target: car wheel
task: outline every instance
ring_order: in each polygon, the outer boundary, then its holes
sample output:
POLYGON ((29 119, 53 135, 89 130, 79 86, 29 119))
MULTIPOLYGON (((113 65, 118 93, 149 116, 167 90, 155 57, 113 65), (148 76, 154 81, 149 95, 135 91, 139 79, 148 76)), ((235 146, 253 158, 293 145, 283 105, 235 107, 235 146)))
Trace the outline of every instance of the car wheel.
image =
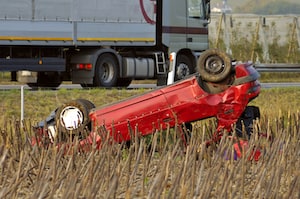
POLYGON ((200 56, 198 60, 198 65, 197 67, 201 77, 204 81, 217 83, 215 82, 220 82, 230 76, 230 75, 232 71, 232 61, 230 56, 223 52, 217 49, 211 49, 203 52, 200 56))
POLYGON ((248 135, 247 136, 247 138, 251 138, 250 137, 253 132, 254 119, 255 120, 260 118, 260 111, 258 107, 254 106, 247 106, 242 114, 236 123, 236 127, 235 129, 238 137, 244 137, 244 134, 248 135), (242 131, 245 130, 245 132, 242 131))
POLYGON ((118 75, 119 71, 119 66, 117 61, 113 55, 109 54, 102 54, 98 59, 96 67, 95 74, 94 85, 100 87, 112 87, 117 86, 118 75))
POLYGON ((91 122, 89 117, 89 113, 91 109, 95 107, 95 105, 91 102, 87 100, 83 99, 78 99, 66 103, 59 107, 57 111, 56 112, 56 120, 55 118, 58 133, 58 137, 59 141, 65 141, 69 138, 74 138, 72 137, 78 136, 80 140, 86 138, 87 135, 91 129, 91 122))

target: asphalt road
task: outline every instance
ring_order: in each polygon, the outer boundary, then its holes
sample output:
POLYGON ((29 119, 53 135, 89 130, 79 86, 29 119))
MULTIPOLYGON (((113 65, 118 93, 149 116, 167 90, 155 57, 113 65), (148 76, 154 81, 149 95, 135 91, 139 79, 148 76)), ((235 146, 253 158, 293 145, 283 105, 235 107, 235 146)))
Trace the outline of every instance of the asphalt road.
MULTIPOLYGON (((295 82, 297 83, 291 82, 287 82, 285 83, 261 83, 262 88, 266 88, 264 89, 279 87, 277 88, 284 87, 300 87, 300 82, 295 82)), ((156 84, 132 84, 127 88, 130 89, 135 89, 142 88, 153 89, 157 87, 156 84)), ((0 90, 6 90, 21 89, 22 86, 23 86, 24 89, 32 89, 26 85, 4 85, 0 85, 0 90)), ((58 89, 62 88, 67 89, 81 89, 82 87, 78 84, 63 84, 59 86, 58 89)))

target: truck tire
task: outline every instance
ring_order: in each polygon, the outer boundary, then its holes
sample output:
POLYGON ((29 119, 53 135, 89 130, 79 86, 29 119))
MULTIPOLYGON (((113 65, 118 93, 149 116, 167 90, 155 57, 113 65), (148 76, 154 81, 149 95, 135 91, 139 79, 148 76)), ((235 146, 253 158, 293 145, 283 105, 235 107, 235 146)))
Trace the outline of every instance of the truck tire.
POLYGON ((232 71, 232 61, 230 56, 223 52, 217 49, 211 49, 203 52, 200 56, 198 60, 198 64, 197 67, 200 75, 203 80, 208 82, 212 82, 216 83, 226 79, 231 73, 232 71))
POLYGON ((126 87, 126 88, 131 84, 132 80, 131 78, 118 78, 117 82, 117 86, 120 87, 126 87))
POLYGON ((80 139, 85 139, 88 134, 91 130, 91 122, 89 117, 89 113, 91 109, 95 108, 95 105, 91 102, 87 100, 83 99, 78 99, 66 103, 57 109, 55 119, 57 128, 58 136, 58 140, 61 141, 65 141, 76 136, 80 139))
POLYGON ((183 55, 178 55, 177 59, 175 77, 174 79, 175 81, 183 79, 187 76, 194 73, 195 72, 194 67, 192 64, 192 61, 187 57, 189 56, 183 55))
POLYGON ((94 86, 99 87, 113 87, 117 86, 118 77, 119 71, 119 65, 117 61, 113 55, 111 54, 102 54, 98 59, 95 72, 94 85, 94 86))
POLYGON ((90 88, 94 87, 93 84, 82 84, 84 83, 80 84, 82 88, 90 88))
POLYGON ((35 83, 28 83, 27 85, 32 88, 36 88, 40 87, 47 88, 58 88, 62 81, 60 76, 58 72, 38 72, 37 82, 35 83))

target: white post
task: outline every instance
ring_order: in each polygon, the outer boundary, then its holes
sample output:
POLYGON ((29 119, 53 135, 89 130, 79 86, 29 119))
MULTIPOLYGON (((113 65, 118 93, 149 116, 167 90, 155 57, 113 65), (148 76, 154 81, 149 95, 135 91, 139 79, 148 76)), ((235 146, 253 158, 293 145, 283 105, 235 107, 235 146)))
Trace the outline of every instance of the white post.
POLYGON ((24 87, 22 84, 21 89, 21 125, 23 123, 24 117, 24 87))
POLYGON ((173 51, 170 55, 169 62, 170 60, 170 67, 168 75, 167 84, 168 85, 172 84, 173 82, 174 84, 175 73, 176 65, 175 67, 176 63, 176 53, 174 52, 173 51))

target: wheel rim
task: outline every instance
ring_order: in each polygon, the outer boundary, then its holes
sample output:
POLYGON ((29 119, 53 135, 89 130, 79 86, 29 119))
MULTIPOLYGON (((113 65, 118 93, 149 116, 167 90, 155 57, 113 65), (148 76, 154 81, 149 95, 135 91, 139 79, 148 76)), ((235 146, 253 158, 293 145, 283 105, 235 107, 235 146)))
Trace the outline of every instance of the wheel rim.
POLYGON ((208 73, 213 74, 217 74, 221 73, 224 69, 224 64, 222 59, 218 56, 213 56, 209 57, 206 61, 205 65, 205 69, 208 73))
POLYGON ((67 106, 61 111, 60 116, 60 122, 63 127, 67 130, 72 130, 76 129, 83 123, 84 117, 82 111, 76 107, 72 106, 67 106))
POLYGON ((186 76, 190 74, 189 66, 188 65, 184 63, 180 63, 177 68, 177 73, 176 71, 177 77, 178 79, 182 79, 186 77, 186 76))
POLYGON ((103 66, 103 73, 101 78, 104 83, 110 83, 114 77, 114 72, 113 65, 110 63, 104 63, 103 66))

